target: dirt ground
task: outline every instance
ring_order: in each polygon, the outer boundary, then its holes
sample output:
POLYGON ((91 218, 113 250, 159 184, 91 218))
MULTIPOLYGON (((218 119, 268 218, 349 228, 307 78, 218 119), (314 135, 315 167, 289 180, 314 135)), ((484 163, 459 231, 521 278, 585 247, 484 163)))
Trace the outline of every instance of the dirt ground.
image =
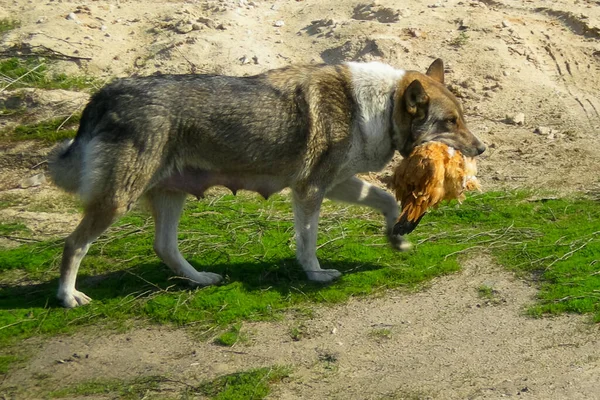
MULTIPOLYGON (((295 63, 380 60, 400 68, 424 71, 435 57, 445 60, 448 84, 464 104, 469 127, 490 146, 479 162, 480 178, 486 190, 528 188, 564 193, 599 191, 600 183, 600 0, 488 0, 392 1, 232 0, 151 1, 0 1, 0 18, 19 18, 21 26, 2 37, 1 51, 41 51, 51 58, 69 58, 56 64, 56 69, 72 75, 85 74, 108 80, 116 76, 201 72, 246 75, 295 63)), ((533 321, 522 314, 523 307, 533 301, 536 290, 493 265, 483 256, 467 263, 461 273, 436 280, 429 289, 417 294, 390 293, 379 299, 357 300, 341 306, 316 309, 316 317, 305 322, 310 336, 297 342, 290 340, 289 327, 297 322, 292 314, 284 322, 243 325, 252 337, 249 344, 228 349, 193 340, 185 332, 166 329, 144 329, 107 337, 84 334, 31 344, 40 348, 25 368, 10 374, 1 385, 28 385, 36 373, 49 374, 49 386, 101 376, 114 377, 161 374, 188 379, 202 379, 263 365, 293 364, 295 380, 278 387, 272 398, 434 398, 438 399, 519 397, 541 399, 600 399, 600 354, 597 327, 588 325, 586 318, 571 316, 533 321), (503 301, 486 305, 477 295, 477 286, 491 283, 503 301), (90 357, 58 365, 55 360, 69 358, 74 352, 90 357), (380 327, 392 331, 388 338, 375 338, 371 333, 380 327), (325 366, 325 352, 337 360, 325 366)), ((37 188, 18 189, 21 180, 42 171, 48 148, 34 143, 0 145, 0 191, 23 201, 42 201, 59 195, 49 182, 37 188)), ((30 122, 58 116, 68 116, 82 109, 88 96, 68 91, 16 90, 0 90, 0 105, 6 108, 28 107, 23 120, 30 122)), ((0 211, 0 220, 21 220, 39 235, 65 235, 78 220, 71 212, 20 213, 17 206, 0 211)), ((0 129, 15 124, 17 120, 2 118, 0 129)), ((372 174, 372 181, 389 173, 372 174)))

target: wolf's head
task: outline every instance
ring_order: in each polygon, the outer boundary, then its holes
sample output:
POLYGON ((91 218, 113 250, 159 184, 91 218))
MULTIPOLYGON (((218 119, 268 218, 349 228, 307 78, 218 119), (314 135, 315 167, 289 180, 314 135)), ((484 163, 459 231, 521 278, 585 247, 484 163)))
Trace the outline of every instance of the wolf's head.
POLYGON ((394 96, 394 111, 395 145, 399 152, 405 157, 409 155, 415 147, 429 141, 436 141, 441 142, 458 150, 467 156, 477 156, 485 151, 486 146, 467 128, 461 105, 454 95, 444 86, 444 67, 441 59, 437 59, 430 66, 425 75, 415 71, 407 71, 399 83, 394 96))

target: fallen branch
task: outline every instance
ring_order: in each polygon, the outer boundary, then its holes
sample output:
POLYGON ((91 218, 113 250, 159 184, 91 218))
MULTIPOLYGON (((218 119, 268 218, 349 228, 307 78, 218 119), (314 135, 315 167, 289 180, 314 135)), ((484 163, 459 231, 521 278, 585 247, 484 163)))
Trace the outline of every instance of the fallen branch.
POLYGON ((87 61, 92 60, 92 58, 65 54, 42 45, 32 46, 20 44, 22 45, 15 45, 6 50, 0 51, 0 56, 5 57, 28 58, 33 56, 65 61, 72 61, 77 62, 82 60, 87 61))
POLYGON ((57 132, 75 115, 75 113, 79 111, 80 107, 79 107, 70 114, 56 129, 56 133, 57 132))
POLYGON ((450 257, 454 255, 463 253, 474 249, 481 248, 485 248, 485 246, 476 245, 476 246, 469 247, 464 249, 453 252, 448 254, 444 257, 444 261, 445 261, 450 257))
POLYGON ((593 292, 589 292, 582 295, 576 296, 566 296, 562 298, 552 300, 552 302, 557 303, 558 303, 571 300, 575 300, 591 298, 600 299, 600 293, 597 294, 593 293, 594 292, 600 292, 596 290, 593 291, 593 292))
POLYGON ((23 242, 27 243, 36 242, 42 242, 42 241, 37 239, 20 237, 8 235, 0 235, 0 237, 2 237, 11 240, 23 242))
POLYGON ((580 250, 584 248, 591 242, 595 239, 595 237, 598 232, 595 232, 585 243, 575 249, 572 250, 564 254, 564 255, 550 263, 545 269, 546 271, 552 267, 552 266, 558 262, 563 261, 569 258, 575 253, 580 250))
POLYGON ((32 319, 27 319, 18 321, 1 327, 0 326, 0 330, 14 326, 24 322, 27 322, 36 320, 38 318, 34 318, 32 319))

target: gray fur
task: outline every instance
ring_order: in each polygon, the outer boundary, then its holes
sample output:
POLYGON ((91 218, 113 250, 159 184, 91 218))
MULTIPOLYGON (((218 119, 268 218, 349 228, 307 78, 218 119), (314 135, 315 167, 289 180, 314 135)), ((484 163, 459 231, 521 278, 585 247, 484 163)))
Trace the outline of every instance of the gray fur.
POLYGON ((48 155, 48 165, 51 178, 57 186, 70 193, 76 193, 80 186, 81 177, 80 172, 82 164, 81 153, 72 146, 74 140, 67 140, 55 147, 48 155))

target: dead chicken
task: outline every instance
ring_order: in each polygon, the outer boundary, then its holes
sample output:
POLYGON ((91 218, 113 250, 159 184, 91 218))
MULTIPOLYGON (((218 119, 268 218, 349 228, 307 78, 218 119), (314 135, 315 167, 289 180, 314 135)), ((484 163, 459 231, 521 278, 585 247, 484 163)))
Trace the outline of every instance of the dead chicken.
POLYGON ((396 199, 401 202, 402 211, 394 229, 394 233, 402 235, 412 232, 416 227, 425 213, 429 208, 438 206, 443 200, 457 199, 460 203, 465 197, 463 192, 473 190, 480 190, 480 185, 476 177, 477 170, 475 159, 466 157, 453 148, 438 142, 429 142, 415 148, 408 158, 404 158, 395 170, 390 186, 395 191, 396 199))

